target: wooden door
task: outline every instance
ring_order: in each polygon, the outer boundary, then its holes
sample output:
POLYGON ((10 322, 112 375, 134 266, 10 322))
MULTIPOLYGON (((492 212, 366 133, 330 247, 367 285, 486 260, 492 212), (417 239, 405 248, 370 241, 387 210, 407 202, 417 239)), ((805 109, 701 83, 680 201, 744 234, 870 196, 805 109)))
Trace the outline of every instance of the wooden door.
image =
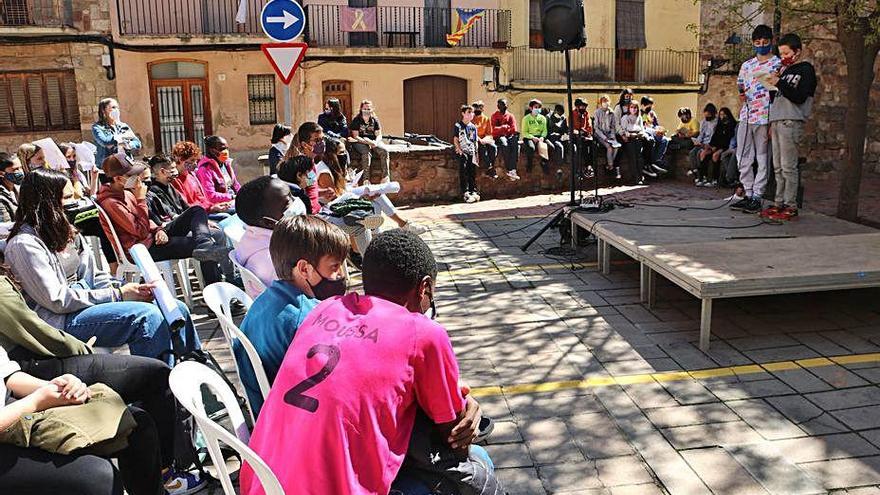
POLYGON ((331 98, 336 98, 340 101, 342 112, 350 122, 356 112, 353 109, 351 98, 351 81, 337 80, 331 80, 322 82, 322 104, 326 104, 327 100, 331 98))
POLYGON ((201 146, 205 136, 212 134, 210 107, 207 82, 203 79, 169 79, 169 80, 151 80, 151 104, 153 119, 154 137, 156 152, 170 152, 176 142, 184 140, 191 141, 201 146))
POLYGON ((467 81, 458 77, 436 75, 413 78, 404 81, 404 131, 421 134, 432 134, 446 141, 452 142, 452 126, 460 119, 460 106, 468 102, 467 81))
POLYGON ((619 82, 633 82, 637 79, 635 77, 636 69, 636 62, 637 50, 630 50, 618 49, 616 50, 615 69, 615 80, 619 82))

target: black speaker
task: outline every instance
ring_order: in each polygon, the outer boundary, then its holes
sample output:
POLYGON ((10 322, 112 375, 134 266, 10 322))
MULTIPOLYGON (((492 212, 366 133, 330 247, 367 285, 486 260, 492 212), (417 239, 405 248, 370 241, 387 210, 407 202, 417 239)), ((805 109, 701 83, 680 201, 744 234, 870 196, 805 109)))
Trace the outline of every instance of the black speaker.
POLYGON ((543 44, 546 51, 562 51, 581 48, 586 45, 585 24, 583 5, 583 0, 543 0, 541 4, 543 44))

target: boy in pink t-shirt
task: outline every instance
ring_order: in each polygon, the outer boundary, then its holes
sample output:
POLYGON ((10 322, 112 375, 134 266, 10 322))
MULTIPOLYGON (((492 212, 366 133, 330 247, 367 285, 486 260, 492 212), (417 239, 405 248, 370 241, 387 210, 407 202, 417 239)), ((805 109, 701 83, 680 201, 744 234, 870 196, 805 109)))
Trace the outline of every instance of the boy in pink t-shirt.
MULTIPOLYGON (((475 420, 470 411, 478 408, 472 399, 463 397, 459 384, 459 370, 451 344, 443 327, 422 314, 432 308, 437 265, 426 244, 414 234, 399 229, 377 235, 364 255, 363 275, 365 296, 354 293, 324 301, 305 318, 286 354, 255 427, 250 446, 266 462, 287 492, 305 495, 388 494, 405 458, 419 408, 434 422, 434 427, 466 460, 467 448, 476 434, 476 427, 460 427, 475 420)), ((249 466, 243 467, 240 486, 242 495, 257 495, 265 493, 249 466)))

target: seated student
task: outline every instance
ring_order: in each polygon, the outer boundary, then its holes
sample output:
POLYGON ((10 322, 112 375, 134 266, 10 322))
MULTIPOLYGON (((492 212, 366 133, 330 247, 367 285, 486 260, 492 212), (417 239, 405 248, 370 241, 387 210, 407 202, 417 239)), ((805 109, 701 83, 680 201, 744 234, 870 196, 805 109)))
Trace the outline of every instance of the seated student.
POLYGON ((126 253, 137 243, 143 244, 148 250, 154 261, 160 261, 193 258, 201 262, 221 262, 227 255, 229 248, 224 245, 217 245, 208 226, 206 212, 201 208, 194 209, 187 217, 180 216, 178 221, 173 221, 164 226, 159 226, 150 219, 146 198, 148 189, 143 180, 150 175, 147 166, 141 162, 132 162, 123 153, 109 156, 105 161, 103 167, 104 175, 111 181, 101 187, 97 197, 100 206, 105 210, 126 253))
MULTIPOLYGON (((274 379, 297 329, 311 310, 322 300, 345 293, 346 283, 342 267, 349 250, 349 239, 343 231, 320 218, 312 216, 285 217, 278 222, 271 236, 269 247, 272 263, 278 278, 256 299, 241 324, 241 330, 251 341, 260 357, 270 384, 274 379)), ((244 349, 237 342, 232 348, 241 370, 241 379, 256 417, 259 413, 263 400, 258 384, 244 349)))
POLYGON ((595 160, 595 142, 593 136, 593 127, 590 115, 587 110, 588 104, 585 100, 579 97, 575 99, 571 115, 572 134, 574 135, 574 144, 578 154, 581 177, 592 177, 595 172, 593 169, 593 164, 595 160))
MULTIPOLYGON (((56 377, 69 374, 77 377, 86 384, 103 383, 119 394, 125 403, 135 403, 150 416, 157 429, 166 491, 171 495, 181 495, 192 492, 207 484, 206 480, 186 471, 171 469, 175 456, 174 439, 179 426, 174 400, 168 385, 169 367, 161 361, 145 357, 114 354, 91 354, 91 350, 81 341, 63 331, 50 326, 28 307, 8 270, 0 265, 0 319, 8 323, 0 326, 0 348, 7 349, 10 359, 18 364, 23 372, 44 380, 51 380, 56 377)), ((4 476, 21 474, 13 463, 6 462, 8 452, 0 445, 0 466, 7 466, 9 470, 0 467, 0 487, 12 482, 4 476)), ((45 458, 30 451, 16 449, 14 458, 27 459, 27 463, 45 458)), ((36 494, 53 492, 49 488, 36 484, 28 485, 36 494)), ((108 464, 100 470, 106 475, 117 476, 108 464)), ((81 461, 69 457, 73 467, 81 461)), ((27 491, 14 490, 14 493, 32 493, 27 491)), ((50 469, 50 465, 42 464, 42 469, 50 469)), ((105 461, 94 458, 102 466, 105 461)))
MULTIPOLYGON (((325 141, 323 130, 319 125, 314 122, 305 122, 299 126, 294 136, 292 143, 285 156, 285 160, 299 156, 305 156, 312 160, 312 170, 314 173, 314 163, 319 160, 324 151, 326 142, 325 141)), ((318 189, 316 183, 312 182, 310 186, 302 186, 310 201, 305 204, 310 203, 310 214, 317 213, 320 209, 318 189)), ((295 180, 282 179, 294 184, 295 180)))
POLYGON ((13 222, 18 203, 19 187, 25 175, 22 165, 16 156, 4 152, 0 152, 0 190, 0 222, 6 223, 13 222))
POLYGON ((314 209, 311 198, 308 193, 308 188, 314 186, 317 181, 312 158, 303 155, 299 155, 284 160, 279 166, 277 178, 283 181, 288 187, 290 193, 294 199, 297 214, 304 214, 308 215, 317 214, 319 210, 314 209))
MULTIPOLYGON (((182 231, 197 222, 199 231, 203 229, 201 222, 203 218, 216 246, 226 246, 226 239, 221 229, 208 220, 208 215, 200 205, 189 206, 177 190, 171 186, 172 181, 177 178, 178 172, 176 165, 169 159, 163 155, 159 154, 150 158, 149 163, 152 175, 152 179, 147 192, 147 200, 150 220, 168 232, 182 231)), ((205 282, 209 284, 220 281, 221 277, 220 266, 229 281, 234 279, 234 270, 228 258, 213 262, 202 262, 201 267, 205 282)))
POLYGON ((178 176, 172 181, 172 185, 181 195, 187 204, 202 206, 209 214, 210 220, 220 221, 229 217, 234 211, 232 201, 224 201, 216 203, 209 201, 202 186, 195 173, 201 158, 201 151, 196 144, 188 141, 182 141, 175 144, 172 152, 172 156, 178 169, 178 176))
POLYGON ((691 168, 687 173, 688 176, 698 175, 695 179, 695 185, 699 180, 699 173, 700 165, 705 158, 711 155, 711 147, 710 143, 717 124, 717 108, 713 103, 709 103, 703 108, 704 119, 700 125, 700 130, 697 136, 692 139, 694 147, 689 153, 689 157, 691 168))
POLYGON ((677 140, 692 143, 692 139, 696 137, 699 133, 700 129, 699 123, 693 119, 693 115, 692 110, 688 107, 681 107, 677 113, 679 120, 679 126, 676 131, 673 142, 677 140))
POLYGON ((717 187, 722 170, 720 168, 721 155, 730 147, 730 143, 735 135, 737 127, 737 123, 730 109, 726 107, 722 107, 719 111, 718 118, 718 122, 710 142, 710 153, 705 159, 701 161, 700 174, 696 186, 713 187, 717 187))
MULTIPOLYGON (((92 250, 84 248, 82 239, 70 225, 63 211, 63 200, 72 196, 72 187, 65 174, 47 169, 39 169, 27 174, 21 186, 21 201, 5 252, 6 262, 20 283, 28 303, 44 321, 84 341, 96 336, 95 345, 107 348, 128 344, 132 354, 165 359, 171 363, 172 337, 168 324, 157 306, 147 303, 153 299, 150 285, 131 283, 118 286, 112 277, 96 268, 92 250)), ((199 348, 200 344, 187 308, 182 302, 178 304, 186 319, 186 325, 179 332, 185 347, 181 352, 199 348)))
MULTIPOLYGON (((325 151, 316 167, 317 175, 317 183, 321 201, 327 203, 332 201, 349 190, 351 172, 348 168, 348 155, 342 142, 338 140, 328 140, 325 151)), ((373 203, 375 211, 383 213, 394 221, 400 228, 412 231, 419 235, 428 231, 427 227, 405 219, 400 215, 391 201, 385 194, 367 197, 373 203)))
MULTIPOLYGON (((22 372, 17 364, 9 359, 4 349, 0 346, 0 393, 4 398, 0 405, 0 452, 0 484, 6 493, 25 494, 54 493, 123 494, 123 487, 130 495, 156 495, 163 490, 160 459, 160 448, 155 425, 147 413, 133 405, 128 408, 136 424, 124 440, 113 437, 115 425, 93 425, 87 435, 97 435, 104 441, 114 442, 118 449, 107 457, 118 458, 119 470, 116 470, 108 458, 84 453, 60 454, 33 447, 23 448, 12 443, 18 435, 23 436, 30 432, 30 421, 56 408, 86 404, 94 391, 72 374, 64 374, 46 381, 22 372)), ((63 425, 59 435, 72 434, 72 426, 64 431, 63 425)), ((52 428, 51 422, 47 420, 46 429, 52 428)), ((87 417, 80 417, 81 421, 88 422, 87 417)))
POLYGON ((241 186, 236 177, 232 164, 233 159, 229 155, 228 145, 225 139, 219 136, 208 136, 204 139, 205 149, 205 154, 199 161, 195 172, 207 199, 213 205, 227 203, 233 200, 241 186))
POLYGON ((45 165, 45 156, 43 150, 38 146, 32 143, 24 143, 18 148, 17 155, 26 172, 38 168, 43 168, 45 165))
POLYGON ((344 114, 340 100, 334 97, 330 97, 325 104, 325 110, 317 117, 317 124, 323 128, 325 133, 330 137, 338 139, 347 138, 349 134, 349 130, 347 120, 344 114))
MULTIPOLYGON (((539 145, 544 142, 548 132, 547 125, 547 118, 541 113, 542 103, 540 100, 534 99, 529 102, 529 112, 523 117, 521 127, 522 131, 523 151, 526 156, 526 162, 527 172, 532 172, 534 157, 537 152, 539 145)), ((549 160, 543 157, 540 157, 541 166, 544 173, 549 173, 549 160)))
POLYGON ((276 124, 273 129, 271 140, 271 145, 268 154, 269 175, 275 175, 279 165, 292 141, 292 132, 290 127, 282 124, 276 124))
POLYGON ((671 139, 666 136, 666 129, 660 125, 658 114, 654 110, 654 100, 649 96, 645 96, 640 99, 641 107, 641 116, 648 140, 650 140, 652 144, 648 147, 651 151, 650 155, 645 157, 645 165, 644 174, 651 177, 657 177, 659 173, 660 175, 668 173, 666 166, 666 153, 671 139))
POLYGON ((595 113, 594 133, 597 143, 605 148, 606 152, 606 172, 613 172, 617 181, 622 178, 619 165, 615 163, 615 161, 621 146, 616 137, 620 132, 620 122, 615 113, 610 108, 610 98, 606 95, 602 95, 598 101, 598 107, 595 113))
POLYGON ((550 157, 555 166, 560 167, 563 165, 567 141, 563 141, 563 136, 568 136, 569 130, 569 125, 565 115, 565 111, 564 106, 560 104, 555 104, 552 112, 547 115, 547 123, 548 133, 546 141, 549 147, 550 157))
MULTIPOLYGON (((363 275, 365 295, 353 293, 323 301, 303 320, 284 358, 251 437, 250 447, 265 461, 278 478, 286 493, 347 495, 369 493, 388 494, 395 481, 411 483, 416 473, 401 470, 406 456, 422 456, 409 445, 410 439, 423 440, 427 434, 437 434, 448 457, 467 464, 495 484, 487 458, 477 459, 471 443, 476 435, 480 408, 470 396, 464 396, 459 385, 458 365, 446 330, 424 314, 433 308, 437 265, 427 245, 414 233, 396 229, 377 235, 364 256, 363 275), (433 431, 413 431, 418 409, 424 412, 433 431)), ((240 485, 242 495, 263 493, 250 467, 243 466, 240 485)))
MULTIPOLYGON (((238 217, 247 227, 234 252, 237 262, 252 272, 268 287, 277 277, 269 252, 270 239, 276 224, 291 210, 293 203, 287 186, 279 179, 267 176, 263 176, 246 183, 240 190, 235 202, 238 217)), ((258 294, 248 293, 255 298, 258 294)))
POLYGON ((639 183, 643 183, 645 172, 645 155, 650 156, 650 152, 653 141, 649 141, 649 136, 643 125, 643 121, 639 113, 639 104, 633 101, 629 105, 628 112, 621 117, 620 124, 620 132, 619 136, 628 160, 629 169, 624 172, 624 177, 630 181, 637 179, 639 183))

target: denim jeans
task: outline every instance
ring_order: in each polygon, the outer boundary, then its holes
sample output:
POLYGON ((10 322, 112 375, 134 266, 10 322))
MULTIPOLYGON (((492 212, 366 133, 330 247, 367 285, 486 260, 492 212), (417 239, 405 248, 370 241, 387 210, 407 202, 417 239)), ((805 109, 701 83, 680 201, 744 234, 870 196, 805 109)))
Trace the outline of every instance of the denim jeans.
POLYGON ((652 152, 651 163, 656 164, 660 166, 664 166, 666 153, 671 140, 665 136, 653 136, 654 144, 652 152))
MULTIPOLYGON (((170 365, 174 365, 172 350, 172 340, 169 326, 158 307, 152 303, 126 301, 99 304, 69 315, 64 330, 85 342, 93 336, 97 337, 95 345, 99 347, 114 347, 128 344, 131 354, 161 359, 170 365)), ((200 342, 186 305, 177 300, 179 308, 186 318, 186 324, 179 331, 184 348, 177 351, 184 353, 200 348, 200 342)))

